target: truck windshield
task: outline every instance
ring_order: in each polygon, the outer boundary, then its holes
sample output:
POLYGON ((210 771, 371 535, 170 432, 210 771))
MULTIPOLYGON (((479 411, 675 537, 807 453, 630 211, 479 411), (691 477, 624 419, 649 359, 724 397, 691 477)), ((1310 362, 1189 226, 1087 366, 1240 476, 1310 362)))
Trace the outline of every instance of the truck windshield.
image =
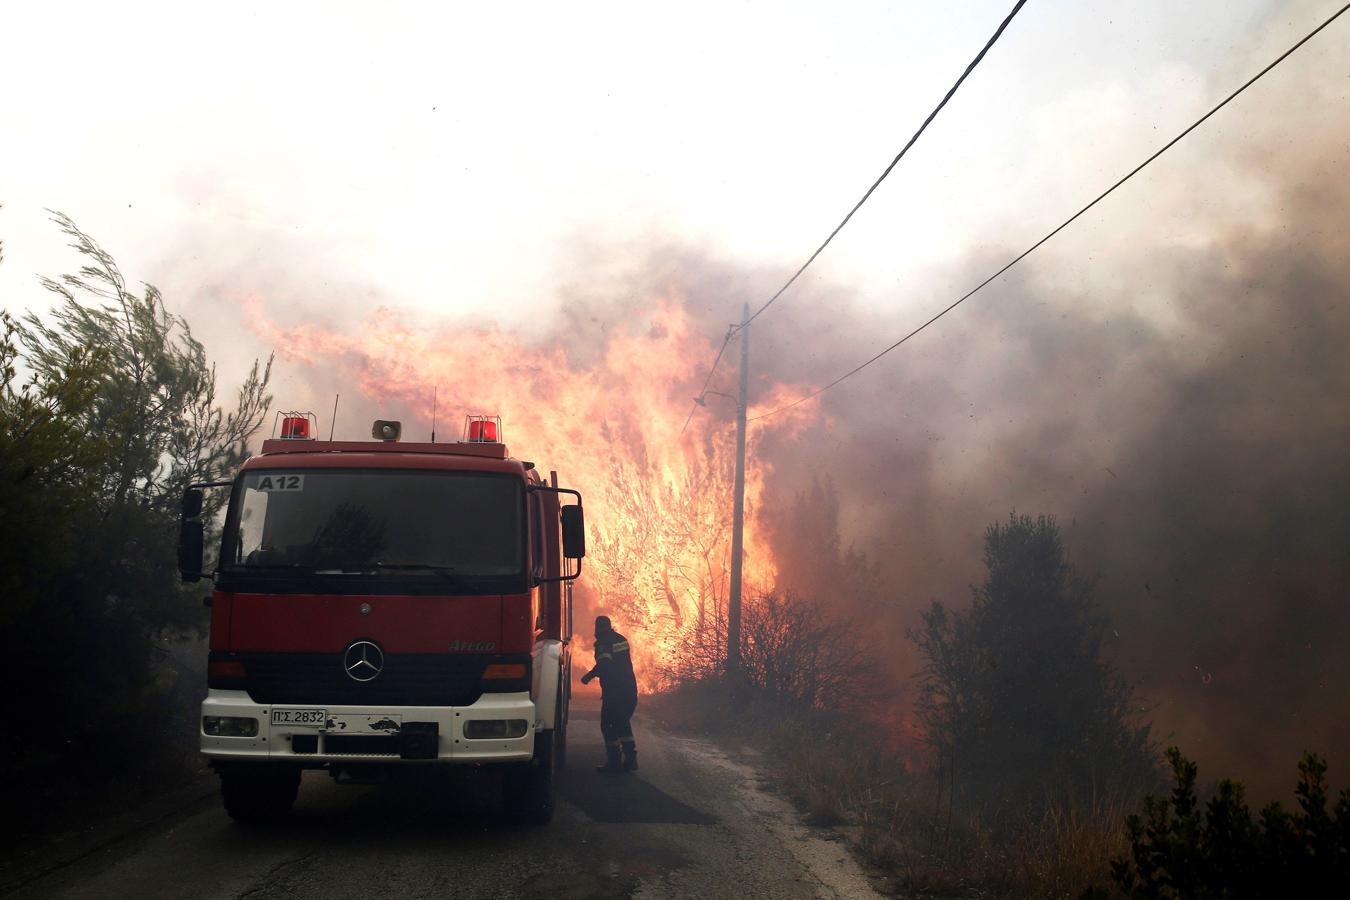
POLYGON ((523 498, 520 482, 508 476, 460 472, 309 469, 246 472, 231 502, 224 548, 225 569, 239 574, 286 571, 327 574, 426 573, 465 577, 518 575, 524 571, 524 543, 522 534, 523 498))

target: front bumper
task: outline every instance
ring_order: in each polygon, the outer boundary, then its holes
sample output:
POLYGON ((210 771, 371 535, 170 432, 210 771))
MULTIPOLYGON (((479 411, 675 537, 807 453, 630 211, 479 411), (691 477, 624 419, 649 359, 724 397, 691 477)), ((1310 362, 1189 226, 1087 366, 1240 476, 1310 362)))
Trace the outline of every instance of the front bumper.
MULTIPOLYGON (((349 724, 347 729, 270 724, 273 705, 256 703, 245 691, 211 689, 203 702, 198 722, 202 755, 213 762, 288 762, 317 767, 333 763, 404 763, 427 762, 468 764, 527 761, 533 757, 537 712, 528 692, 484 694, 472 705, 457 707, 419 707, 325 706, 326 722, 349 724), (403 759, 393 738, 407 723, 435 723, 437 735, 434 758, 403 759), (467 739, 464 733, 465 723, 477 720, 525 720, 525 734, 515 738, 467 739), (207 716, 257 719, 258 733, 248 737, 207 735, 201 721, 207 716), (365 721, 380 721, 380 729, 358 734, 372 726, 365 721), (329 741, 329 736, 341 736, 342 740, 329 741)), ((313 708, 317 704, 277 704, 277 708, 313 708)))

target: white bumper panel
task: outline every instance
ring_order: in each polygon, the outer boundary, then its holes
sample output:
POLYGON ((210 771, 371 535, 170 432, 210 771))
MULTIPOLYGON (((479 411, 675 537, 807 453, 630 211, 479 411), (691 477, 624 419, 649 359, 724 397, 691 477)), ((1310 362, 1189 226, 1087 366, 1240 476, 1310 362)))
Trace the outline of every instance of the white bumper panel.
MULTIPOLYGON (((207 735, 198 720, 202 754, 209 759, 220 761, 285 761, 303 763, 353 762, 426 763, 479 763, 525 761, 533 757, 536 711, 528 692, 483 694, 475 704, 461 707, 382 707, 329 705, 322 707, 335 729, 271 724, 272 704, 258 704, 244 691, 211 689, 202 704, 201 716, 242 717, 258 720, 258 735, 249 737, 207 735), (397 732, 389 727, 388 719, 398 723, 437 723, 438 751, 436 760, 404 760, 381 739, 397 732), (524 720, 527 724, 525 734, 519 738, 467 739, 464 735, 464 723, 475 720, 524 720), (329 734, 347 737, 341 752, 330 753, 325 745, 329 734), (302 737, 301 746, 317 734, 317 752, 295 752, 295 737, 302 737), (376 738, 369 753, 357 742, 367 737, 376 738)), ((276 704, 279 709, 319 708, 313 704, 276 704)))
POLYGON ((539 712, 539 730, 550 730, 556 727, 558 715, 559 682, 563 666, 562 657, 565 646, 555 639, 547 639, 535 643, 532 649, 532 696, 536 699, 539 712))

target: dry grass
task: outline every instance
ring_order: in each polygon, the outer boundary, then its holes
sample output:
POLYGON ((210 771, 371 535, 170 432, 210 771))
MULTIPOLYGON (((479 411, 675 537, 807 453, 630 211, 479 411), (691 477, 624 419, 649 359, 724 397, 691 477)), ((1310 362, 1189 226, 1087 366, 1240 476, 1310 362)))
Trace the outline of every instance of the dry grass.
POLYGON ((1050 898, 1076 898, 1093 885, 1105 886, 1110 883, 1108 865, 1110 859, 1125 856, 1130 848, 1124 820, 1134 806, 1117 801, 1099 804, 1096 808, 1072 808, 1050 807, 1037 816, 1029 816, 1011 843, 1008 859, 1010 880, 1027 896, 1050 898))
POLYGON ((1076 898, 1089 886, 1109 884, 1108 861, 1128 849, 1123 823, 1132 803, 1102 803, 1093 808, 1052 808, 990 821, 951 806, 932 775, 908 773, 875 733, 827 713, 757 709, 751 704, 734 712, 723 691, 709 684, 696 684, 656 697, 646 706, 670 729, 716 734, 733 732, 753 743, 776 767, 782 788, 799 804, 809 825, 843 826, 867 861, 905 893, 918 896, 1076 898))

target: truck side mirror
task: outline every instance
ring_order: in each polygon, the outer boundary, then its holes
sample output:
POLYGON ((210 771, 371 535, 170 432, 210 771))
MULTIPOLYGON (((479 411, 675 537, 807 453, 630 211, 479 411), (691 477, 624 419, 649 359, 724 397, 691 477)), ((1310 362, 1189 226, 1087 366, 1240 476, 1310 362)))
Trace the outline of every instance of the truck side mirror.
MULTIPOLYGON (((178 552, 178 563, 182 581, 186 583, 196 582, 202 579, 204 532, 204 527, 201 520, 184 520, 180 527, 180 536, 178 552)), ((200 491, 198 499, 200 503, 200 491)))
POLYGON ((197 518, 201 513, 203 505, 203 491, 198 488, 187 488, 183 494, 181 504, 181 512, 182 518, 187 519, 197 518))
POLYGON ((570 559, 580 559, 586 556, 584 519, 583 508, 579 505, 570 505, 561 507, 561 517, 563 556, 570 559))

